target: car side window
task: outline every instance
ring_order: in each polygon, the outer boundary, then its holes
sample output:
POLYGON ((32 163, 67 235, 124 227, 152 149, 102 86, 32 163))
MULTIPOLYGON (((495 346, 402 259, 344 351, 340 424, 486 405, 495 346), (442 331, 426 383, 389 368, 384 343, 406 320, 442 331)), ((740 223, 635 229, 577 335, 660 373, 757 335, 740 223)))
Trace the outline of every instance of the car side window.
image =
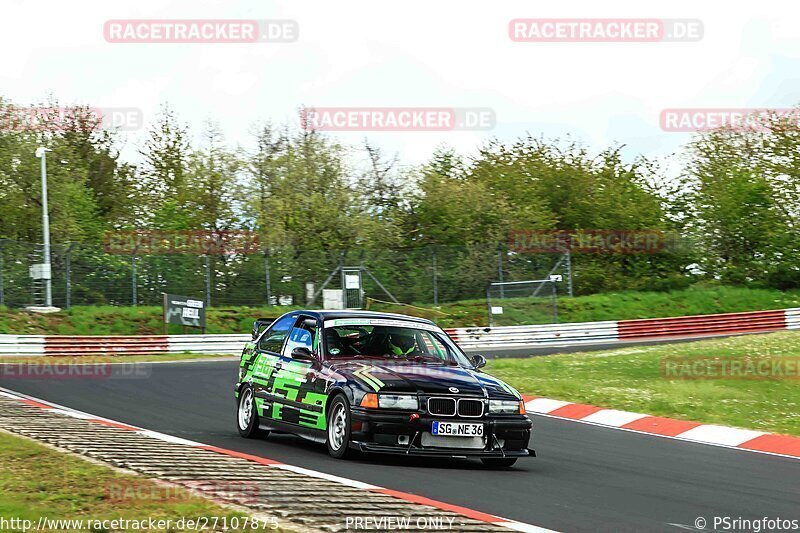
POLYGON ((297 316, 286 316, 273 324, 262 336, 259 342, 259 349, 263 351, 275 353, 280 353, 284 340, 292 328, 297 316))
POLYGON ((302 347, 308 349, 310 352, 314 353, 314 337, 317 329, 312 319, 301 317, 296 326, 294 326, 289 334, 289 338, 284 349, 284 356, 291 357, 291 353, 295 348, 302 347))

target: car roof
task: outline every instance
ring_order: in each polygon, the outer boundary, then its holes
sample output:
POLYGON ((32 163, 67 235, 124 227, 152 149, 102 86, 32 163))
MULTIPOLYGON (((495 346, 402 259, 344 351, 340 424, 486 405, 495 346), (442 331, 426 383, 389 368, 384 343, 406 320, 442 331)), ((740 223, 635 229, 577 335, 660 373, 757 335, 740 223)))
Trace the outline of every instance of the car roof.
POLYGON ((328 319, 354 318, 399 319, 435 325, 433 321, 423 318, 393 313, 388 313, 358 310, 296 310, 285 314, 303 314, 319 318, 323 320, 328 319))

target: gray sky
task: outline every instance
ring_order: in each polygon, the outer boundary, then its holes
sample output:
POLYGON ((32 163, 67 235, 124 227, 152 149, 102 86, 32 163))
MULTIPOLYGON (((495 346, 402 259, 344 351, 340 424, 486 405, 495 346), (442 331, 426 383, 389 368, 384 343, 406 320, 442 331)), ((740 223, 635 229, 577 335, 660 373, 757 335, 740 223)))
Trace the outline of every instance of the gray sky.
MULTIPOLYGON (((64 104, 140 108, 147 124, 162 102, 169 102, 197 133, 207 117, 218 120, 230 144, 248 146, 250 126, 257 120, 298 123, 297 109, 304 105, 326 107, 477 107, 494 109, 498 123, 492 131, 426 132, 351 132, 334 134, 345 144, 358 144, 365 136, 391 154, 397 152, 403 164, 414 164, 426 159, 438 144, 447 143, 466 153, 493 135, 507 141, 528 132, 549 137, 570 134, 595 149, 614 143, 626 144, 626 156, 668 157, 690 138, 688 134, 662 131, 658 116, 664 108, 788 107, 800 103, 800 37, 796 23, 800 9, 795 1, 741 3, 716 1, 618 2, 575 1, 568 2, 439 0, 394 2, 285 0, 281 1, 50 1, 6 0, 0 26, 3 66, 0 72, 0 93, 20 104, 34 103, 53 93, 64 104), (292 19, 298 21, 301 37, 294 43, 211 44, 115 44, 104 41, 103 26, 108 19, 236 19, 292 19), (516 18, 618 18, 700 18, 705 31, 699 42, 627 43, 516 43, 508 37, 508 22, 516 18)), ((131 132, 124 155, 133 160, 143 132, 131 132)))

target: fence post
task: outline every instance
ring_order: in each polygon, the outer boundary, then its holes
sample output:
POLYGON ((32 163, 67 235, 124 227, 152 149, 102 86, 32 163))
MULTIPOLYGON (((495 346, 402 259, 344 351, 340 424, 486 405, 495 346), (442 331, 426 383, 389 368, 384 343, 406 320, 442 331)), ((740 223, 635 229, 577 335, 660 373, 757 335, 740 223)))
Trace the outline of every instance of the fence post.
POLYGON ((71 253, 75 243, 70 243, 67 248, 65 256, 66 285, 65 296, 65 308, 70 310, 71 306, 71 253))
POLYGON ((208 254, 206 254, 205 257, 206 282, 206 306, 209 307, 211 306, 211 279, 210 258, 208 254))
POLYGON ((555 281, 550 281, 552 288, 552 295, 553 317, 553 322, 554 324, 558 323, 557 298, 557 289, 555 281))
POLYGON ((572 269, 571 258, 571 250, 569 247, 566 252, 566 263, 568 290, 568 296, 571 297, 573 296, 572 269))
POLYGON ((438 291, 437 268, 437 255, 435 246, 433 247, 432 256, 433 280, 433 302, 435 306, 438 305, 438 291))
POLYGON ((491 285, 486 287, 486 293, 488 316, 488 327, 491 328, 493 327, 493 320, 492 305, 490 293, 491 285))
POLYGON ((0 239, 0 306, 4 306, 4 283, 3 279, 4 261, 4 247, 7 239, 0 239))
POLYGON ((264 254, 265 282, 266 284, 267 306, 271 305, 272 296, 271 293, 270 266, 269 268, 269 249, 265 247, 264 254))
POLYGON ((137 294, 137 287, 136 264, 136 252, 134 251, 131 256, 132 278, 132 305, 135 307, 137 304, 138 295, 137 294))
MULTIPOLYGON (((498 243, 498 272, 499 282, 504 282, 503 273, 503 266, 502 245, 498 243)), ((500 284, 500 298, 504 298, 504 286, 500 284)))

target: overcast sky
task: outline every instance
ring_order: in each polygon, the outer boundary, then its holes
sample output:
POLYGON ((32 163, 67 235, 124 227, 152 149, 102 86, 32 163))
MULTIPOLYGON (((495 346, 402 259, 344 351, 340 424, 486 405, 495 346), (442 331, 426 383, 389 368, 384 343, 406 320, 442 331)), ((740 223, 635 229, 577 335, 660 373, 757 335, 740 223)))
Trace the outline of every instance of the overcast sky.
MULTIPOLYGON (((689 139, 688 134, 661 131, 658 114, 665 108, 789 107, 800 102, 800 32, 797 22, 800 11, 797 1, 743 3, 712 1, 631 2, 504 0, 351 1, 267 0, 233 1, 50 1, 6 0, 0 23, 2 50, 0 93, 20 104, 36 103, 52 93, 64 104, 140 108, 147 123, 162 103, 168 102, 197 131, 208 117, 218 120, 230 145, 248 145, 251 126, 257 119, 296 123, 299 106, 474 107, 494 109, 498 123, 492 131, 336 133, 343 143, 358 144, 365 136, 408 165, 424 161, 438 144, 446 143, 466 153, 493 135, 507 141, 528 132, 549 137, 570 134, 595 149, 614 143, 626 144, 625 156, 667 157, 689 139), (515 18, 613 18, 617 17, 701 19, 705 36, 698 42, 633 43, 516 43, 508 38, 508 22, 515 18), (299 23, 300 39, 292 43, 213 44, 115 44, 104 41, 103 26, 108 19, 293 19, 299 23)), ((132 159, 143 132, 130 133, 125 157, 132 159)))

